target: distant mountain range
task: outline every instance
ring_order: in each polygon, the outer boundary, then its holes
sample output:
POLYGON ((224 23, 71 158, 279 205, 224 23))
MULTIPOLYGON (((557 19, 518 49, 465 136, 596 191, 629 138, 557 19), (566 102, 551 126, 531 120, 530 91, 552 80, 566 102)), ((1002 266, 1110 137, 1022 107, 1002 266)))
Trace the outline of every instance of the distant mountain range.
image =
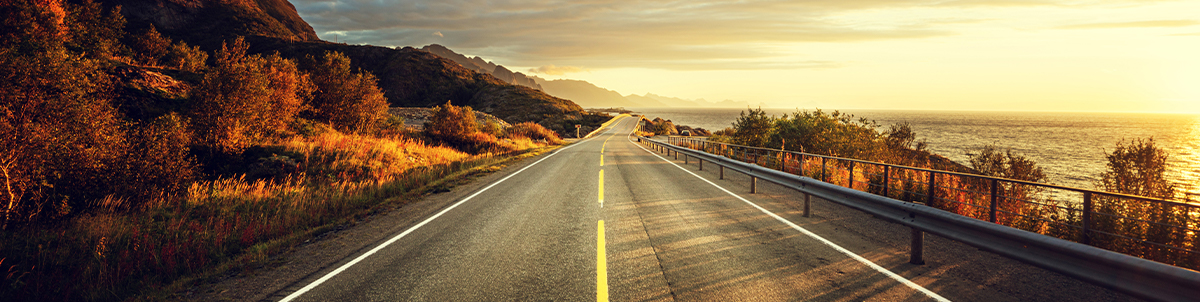
POLYGON ((691 100, 664 96, 648 93, 644 95, 629 94, 624 96, 615 91, 606 89, 585 81, 568 79, 548 80, 535 76, 529 76, 519 72, 513 72, 501 65, 497 65, 478 56, 469 58, 464 55, 455 52, 444 46, 436 44, 431 44, 421 49, 460 64, 465 68, 478 72, 490 74, 496 78, 512 84, 534 88, 556 97, 570 100, 585 108, 598 108, 621 107, 634 108, 643 107, 678 107, 701 108, 741 108, 753 106, 761 106, 761 104, 753 105, 749 103, 729 100, 718 102, 711 102, 703 99, 691 100))

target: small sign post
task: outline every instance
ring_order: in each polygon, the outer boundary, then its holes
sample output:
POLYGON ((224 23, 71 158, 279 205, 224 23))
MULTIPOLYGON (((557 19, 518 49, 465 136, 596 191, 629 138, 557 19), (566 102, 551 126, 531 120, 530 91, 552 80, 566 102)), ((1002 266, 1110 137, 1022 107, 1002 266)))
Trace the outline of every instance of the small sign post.
POLYGON ((579 133, 581 126, 580 124, 576 124, 575 126, 576 130, 576 137, 579 138, 580 138, 580 133, 579 133))

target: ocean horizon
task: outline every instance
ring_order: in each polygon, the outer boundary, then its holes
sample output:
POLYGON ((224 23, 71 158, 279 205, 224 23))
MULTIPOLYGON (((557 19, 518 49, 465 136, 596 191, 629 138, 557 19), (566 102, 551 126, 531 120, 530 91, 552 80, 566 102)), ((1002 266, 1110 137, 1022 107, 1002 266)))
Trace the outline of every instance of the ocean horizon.
MULTIPOLYGON (((839 111, 877 122, 882 131, 891 125, 907 122, 917 134, 917 140, 927 140, 929 151, 968 166, 970 154, 990 144, 1013 151, 1035 161, 1045 171, 1049 183, 1083 189, 1095 189, 1095 183, 1106 169, 1107 161, 1105 155, 1113 150, 1118 142, 1153 138, 1156 144, 1168 152, 1168 178, 1177 184, 1177 189, 1195 199, 1200 196, 1200 187, 1196 186, 1200 178, 1200 114, 1148 113, 979 111, 899 110, 848 109, 839 111)), ((713 131, 730 127, 744 109, 736 108, 627 108, 635 113, 644 114, 649 118, 661 117, 676 124, 702 128, 713 131)), ((805 110, 803 109, 762 108, 766 113, 777 117, 805 110)), ((826 113, 836 111, 832 109, 823 109, 826 113)))

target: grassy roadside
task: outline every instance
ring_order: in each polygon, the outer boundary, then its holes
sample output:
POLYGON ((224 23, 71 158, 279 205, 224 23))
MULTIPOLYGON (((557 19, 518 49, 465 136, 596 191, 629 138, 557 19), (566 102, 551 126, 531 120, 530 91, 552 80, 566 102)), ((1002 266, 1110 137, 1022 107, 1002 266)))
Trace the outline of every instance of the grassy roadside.
POLYGON ((371 215, 399 207, 429 193, 442 192, 480 176, 500 170, 506 164, 557 148, 525 142, 522 150, 496 154, 469 155, 450 148, 399 138, 381 138, 333 133, 310 137, 298 137, 264 144, 265 149, 276 152, 251 168, 256 173, 193 183, 184 196, 163 196, 145 205, 131 206, 117 197, 100 201, 103 210, 47 225, 11 230, 0 235, 0 250, 6 261, 0 260, 6 288, 0 292, 0 301, 50 300, 131 300, 154 301, 171 299, 171 293, 237 270, 251 270, 271 265, 271 261, 301 243, 355 223, 371 215))
POLYGON ((562 146, 548 146, 462 162, 458 169, 428 183, 397 195, 383 199, 376 205, 362 209, 353 215, 301 232, 294 233, 284 237, 255 245, 244 254, 230 261, 223 263, 201 273, 184 277, 161 289, 147 292, 129 300, 140 301, 159 301, 174 300, 173 295, 201 284, 219 281, 219 277, 241 270, 255 270, 277 264, 282 260, 279 256, 287 254, 295 247, 314 239, 320 239, 324 234, 355 225, 369 216, 394 210, 412 202, 417 201, 428 195, 448 191, 459 185, 470 183, 479 178, 501 170, 510 164, 528 158, 537 156, 561 147, 562 146))

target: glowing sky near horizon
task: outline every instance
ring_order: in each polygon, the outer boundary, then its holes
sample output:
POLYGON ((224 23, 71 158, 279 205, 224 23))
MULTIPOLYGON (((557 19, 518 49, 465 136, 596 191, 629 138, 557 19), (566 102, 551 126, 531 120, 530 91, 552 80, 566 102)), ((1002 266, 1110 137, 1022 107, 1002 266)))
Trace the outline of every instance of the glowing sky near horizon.
POLYGON ((322 39, 358 44, 419 47, 436 43, 471 56, 477 55, 515 70, 549 79, 581 79, 624 94, 652 93, 689 99, 735 100, 779 108, 1051 111, 1170 112, 1200 113, 1200 1, 894 0, 730 1, 719 0, 649 1, 586 0, 498 1, 471 0, 407 1, 344 1, 292 0, 302 17, 313 26, 322 39))

